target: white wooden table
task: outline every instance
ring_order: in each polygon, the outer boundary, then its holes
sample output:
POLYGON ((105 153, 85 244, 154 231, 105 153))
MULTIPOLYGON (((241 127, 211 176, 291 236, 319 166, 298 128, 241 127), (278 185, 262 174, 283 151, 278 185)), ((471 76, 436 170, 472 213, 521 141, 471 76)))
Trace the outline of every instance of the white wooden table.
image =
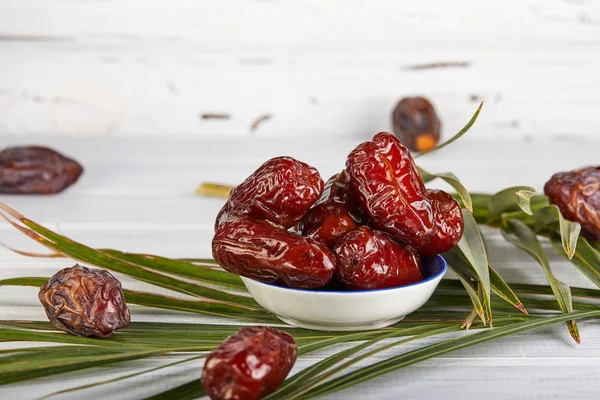
MULTIPOLYGON (((340 169, 350 148, 381 130, 389 130, 389 113, 399 97, 420 94, 428 96, 438 109, 446 138, 465 124, 480 100, 486 100, 484 110, 472 133, 443 152, 419 161, 430 171, 454 171, 472 191, 490 192, 517 184, 531 185, 540 190, 552 172, 598 163, 600 144, 600 0, 422 0, 410 2, 379 0, 278 0, 133 0, 107 1, 73 0, 0 0, 0 146, 34 143, 48 144, 80 160, 87 170, 81 180, 66 193, 53 197, 0 197, 27 216, 89 245, 174 256, 209 257, 212 223, 222 201, 195 197, 192 189, 203 180, 237 184, 269 156, 288 154, 315 165, 325 178, 340 169), (261 115, 271 116, 254 130, 250 126, 261 115)), ((575 346, 562 325, 475 347, 425 362, 330 397, 336 399, 437 399, 478 398, 497 399, 600 398, 600 326, 596 320, 581 323, 582 345, 575 346)), ((200 376, 201 362, 145 375, 135 381, 86 390, 85 398, 136 399, 200 376)), ((493 265, 510 281, 545 283, 541 269, 524 254, 506 244, 495 231, 487 231, 493 265)), ((106 367, 61 378, 0 387, 0 398, 28 399, 69 387, 114 376, 106 367)), ((45 319, 33 288, 1 288, 0 318, 45 319)), ((28 259, 0 249, 0 278, 26 275, 47 277, 68 264, 63 260, 28 259)), ((134 320, 207 321, 200 316, 133 308, 134 320)), ((590 286, 584 277, 561 258, 552 256, 552 266, 561 279, 572 285, 590 286)), ((0 240, 18 248, 36 250, 35 245, 5 224, 0 224, 0 240)), ((326 349, 301 360, 295 371, 331 353, 326 349)), ((127 371, 160 364, 161 360, 125 363, 127 371)), ((125 287, 144 286, 124 277, 125 287)), ((81 399, 80 392, 62 398, 81 399)))
MULTIPOLYGON (((88 245, 182 257, 209 257, 214 218, 223 200, 196 197, 192 192, 197 183, 206 180, 236 184, 268 157, 284 154, 295 156, 319 168, 323 176, 329 176, 342 167, 346 154, 360 139, 338 139, 321 142, 303 139, 268 140, 249 138, 234 142, 218 139, 105 139, 44 137, 2 137, 0 147, 24 142, 50 144, 79 159, 86 168, 81 180, 63 195, 46 197, 0 196, 0 201, 5 202, 31 218, 88 245)), ((597 320, 581 323, 582 345, 574 345, 563 324, 546 329, 481 345, 418 364, 330 397, 334 399, 453 399, 457 398, 520 399, 574 398, 597 399, 600 392, 597 382, 600 377, 600 325, 597 320)), ((536 139, 528 143, 479 138, 476 127, 471 135, 443 151, 420 160, 420 165, 432 171, 454 171, 472 191, 491 192, 514 184, 528 184, 540 189, 551 172, 597 162, 598 140, 563 141, 536 139)), ((184 382, 200 375, 202 362, 198 361, 126 381, 59 397, 67 399, 93 398, 135 399, 184 382)), ((0 398, 33 398, 61 389, 105 379, 116 374, 164 363, 164 358, 127 363, 117 371, 104 368, 83 371, 56 379, 50 378, 0 387, 0 398)), ((492 263, 508 281, 545 283, 542 271, 527 255, 505 243, 494 230, 486 230, 492 263)), ((1 288, 0 293, 0 317, 8 319, 46 319, 33 288, 1 288)), ((51 276, 57 269, 70 265, 67 260, 30 259, 2 249, 0 253, 0 278, 23 276, 51 276)), ((134 321, 180 321, 197 322, 214 320, 201 316, 132 307, 134 321)), ((556 254, 550 260, 558 277, 571 285, 590 286, 585 277, 556 254)), ((38 246, 5 224, 0 224, 0 240, 20 249, 37 250, 38 246)), ((302 358, 294 371, 313 363, 332 351, 324 350, 302 358)), ((126 277, 121 277, 125 287, 142 288, 146 286, 126 277)), ((407 351, 406 346, 395 351, 407 351)))

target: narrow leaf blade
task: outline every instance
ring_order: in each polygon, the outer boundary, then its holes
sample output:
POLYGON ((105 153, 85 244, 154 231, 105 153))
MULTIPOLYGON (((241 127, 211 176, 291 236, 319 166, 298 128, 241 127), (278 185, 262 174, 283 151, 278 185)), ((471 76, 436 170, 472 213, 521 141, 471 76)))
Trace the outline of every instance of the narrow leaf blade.
POLYGON ((528 315, 528 311, 524 306, 521 301, 512 289, 500 275, 490 265, 489 268, 490 277, 490 281, 491 287, 494 293, 504 300, 518 309, 524 314, 528 315))
POLYGON ((482 285, 483 298, 487 316, 489 322, 492 323, 491 297, 491 289, 488 264, 487 256, 482 235, 476 222, 472 214, 463 208, 464 230, 463 235, 457 246, 460 250, 474 273, 476 274, 478 283, 482 285))
MULTIPOLYGON (((589 279, 598 287, 600 288, 600 253, 593 247, 590 244, 585 238, 579 236, 574 256, 570 261, 589 279)), ((564 254, 562 240, 558 235, 554 234, 550 236, 553 247, 559 252, 564 254)))
POLYGON ((498 221, 501 214, 507 212, 520 210, 518 193, 524 191, 536 191, 532 188, 527 186, 514 186, 502 190, 491 196, 488 207, 488 224, 493 223, 498 221))
POLYGON ((536 221, 535 231, 539 233, 551 231, 549 232, 555 231, 557 224, 560 233, 562 245, 566 255, 570 259, 572 259, 575 253, 581 229, 581 224, 571 221, 565 219, 559 209, 556 205, 549 205, 537 211, 535 215, 536 221))
MULTIPOLYGON (((547 256, 534 231, 525 225, 522 221, 514 219, 508 219, 505 226, 501 229, 502 236, 509 242, 525 251, 529 254, 541 265, 544 272, 562 312, 567 313, 573 310, 572 300, 571 296, 570 289, 567 285, 555 278, 551 270, 547 256)), ((574 321, 568 321, 567 324, 573 338, 577 343, 581 343, 577 327, 574 321)))
POLYGON ((455 135, 453 137, 446 141, 429 150, 420 153, 414 156, 415 158, 427 154, 432 153, 441 149, 456 141, 468 132, 475 122, 480 113, 484 103, 483 100, 474 114, 467 124, 455 135))
POLYGON ((578 312, 550 317, 533 319, 528 321, 510 324, 506 326, 462 336, 458 338, 447 340, 420 348, 376 363, 338 377, 316 387, 307 392, 301 399, 306 399, 322 397, 404 367, 457 350, 465 348, 506 336, 526 332, 548 326, 556 323, 587 318, 592 318, 600 316, 600 310, 578 312))
POLYGON ((418 168, 419 172, 422 178, 426 182, 432 181, 437 178, 440 178, 453 187, 463 204, 470 212, 473 212, 473 206, 472 202, 471 197, 468 191, 460 181, 454 174, 449 172, 443 173, 430 173, 419 167, 418 168))
POLYGON ((535 195, 536 191, 532 190, 523 189, 516 192, 518 205, 525 213, 529 215, 533 215, 533 212, 531 208, 531 198, 535 195))

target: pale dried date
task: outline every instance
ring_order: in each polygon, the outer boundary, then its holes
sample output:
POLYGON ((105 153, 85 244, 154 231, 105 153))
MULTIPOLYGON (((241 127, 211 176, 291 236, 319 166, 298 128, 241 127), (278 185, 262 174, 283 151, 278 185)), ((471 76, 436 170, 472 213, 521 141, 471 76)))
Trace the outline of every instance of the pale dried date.
POLYGON ((74 183, 83 172, 83 168, 75 161, 51 149, 37 146, 17 147, 8 148, 0 152, 0 193, 5 194, 54 194, 62 191, 74 183))
POLYGON ((202 384, 211 400, 258 400, 273 392, 283 381, 295 363, 298 353, 298 348, 293 338, 285 332, 269 327, 248 327, 242 329, 224 341, 207 357, 202 374, 202 384))
POLYGON ((392 121, 394 133, 411 151, 425 151, 435 147, 440 137, 440 132, 441 124, 433 106, 425 97, 410 97, 408 98, 403 98, 396 106, 392 114, 392 121))
POLYGON ((571 171, 557 173, 545 184, 544 191, 551 203, 557 205, 565 218, 572 221, 579 222, 582 227, 582 233, 587 237, 594 240, 600 240, 600 166, 598 167, 589 167, 571 171))
POLYGON ((128 326, 130 322, 130 313, 125 302, 120 282, 107 271, 96 269, 90 269, 76 264, 72 267, 63 269, 54 275, 40 290, 38 297, 43 306, 50 321, 56 328, 78 336, 93 337, 103 337, 111 335, 114 331, 128 326))

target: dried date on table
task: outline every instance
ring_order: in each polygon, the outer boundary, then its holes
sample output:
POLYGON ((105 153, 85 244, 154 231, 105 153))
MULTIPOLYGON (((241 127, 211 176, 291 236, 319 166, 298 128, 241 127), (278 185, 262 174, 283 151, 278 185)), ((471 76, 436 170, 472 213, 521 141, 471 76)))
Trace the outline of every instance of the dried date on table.
POLYGON ((202 383, 209 397, 213 400, 225 400, 229 399, 258 400, 273 392, 283 381, 290 371, 296 361, 298 349, 294 340, 288 333, 269 327, 250 327, 242 329, 219 345, 207 358, 202 373, 202 383))
POLYGON ((114 331, 128 326, 130 322, 130 312, 125 302, 120 282, 107 271, 96 269, 90 269, 76 264, 72 267, 63 269, 57 273, 41 288, 38 296, 52 325, 58 329, 80 336, 91 337, 102 337, 111 335, 114 331))
POLYGON ((582 233, 587 237, 593 240, 600 240, 600 166, 596 167, 589 167, 571 171, 556 173, 551 178, 545 185, 544 190, 545 194, 549 197, 550 203, 557 205, 565 218, 572 221, 579 222, 582 227, 582 233))
POLYGON ((390 233, 405 243, 417 248, 426 245, 433 235, 433 213, 427 191, 411 155, 406 147, 394 136, 388 133, 383 132, 376 135, 372 141, 363 143, 351 152, 346 163, 346 168, 363 208, 369 216, 370 225, 377 229, 390 233))
POLYGON ((392 114, 392 122, 394 133, 403 143, 404 145, 412 151, 425 151, 435 147, 440 138, 440 132, 441 124, 433 106, 425 97, 410 97, 408 98, 403 98, 396 106, 392 114))
POLYGON ((303 217, 322 192, 324 184, 317 170, 304 163, 289 157, 277 157, 267 161, 262 165, 249 177, 231 191, 227 202, 219 214, 215 227, 217 227, 229 217, 246 215, 254 218, 267 220, 287 228, 292 226, 303 217))
POLYGON ((0 152, 0 193, 5 194, 50 194, 59 193, 74 183, 83 172, 83 168, 75 161, 51 149, 37 146, 30 146, 26 147, 16 147, 8 148, 0 152))
POLYGON ((311 238, 298 236, 268 222, 263 220, 257 220, 247 217, 232 217, 221 224, 214 236, 212 243, 213 258, 226 270, 232 273, 269 283, 273 283, 281 280, 288 286, 298 288, 313 288, 322 287, 330 281, 335 269, 335 257, 325 244, 311 238))

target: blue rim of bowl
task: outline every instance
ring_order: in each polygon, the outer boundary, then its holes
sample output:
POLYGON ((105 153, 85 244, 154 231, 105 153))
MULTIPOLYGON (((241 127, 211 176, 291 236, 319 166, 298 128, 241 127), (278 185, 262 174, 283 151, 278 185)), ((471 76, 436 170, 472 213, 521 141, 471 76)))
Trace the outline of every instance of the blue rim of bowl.
POLYGON ((257 283, 279 289, 310 293, 315 294, 344 294, 346 295, 354 293, 370 293, 400 290, 404 288, 418 286, 437 279, 444 276, 448 269, 448 265, 446 260, 440 255, 436 255, 428 258, 437 258, 442 264, 442 270, 436 274, 421 281, 401 286, 381 289, 353 290, 324 290, 306 289, 286 287, 263 282, 242 276, 241 278, 250 280, 257 283))

